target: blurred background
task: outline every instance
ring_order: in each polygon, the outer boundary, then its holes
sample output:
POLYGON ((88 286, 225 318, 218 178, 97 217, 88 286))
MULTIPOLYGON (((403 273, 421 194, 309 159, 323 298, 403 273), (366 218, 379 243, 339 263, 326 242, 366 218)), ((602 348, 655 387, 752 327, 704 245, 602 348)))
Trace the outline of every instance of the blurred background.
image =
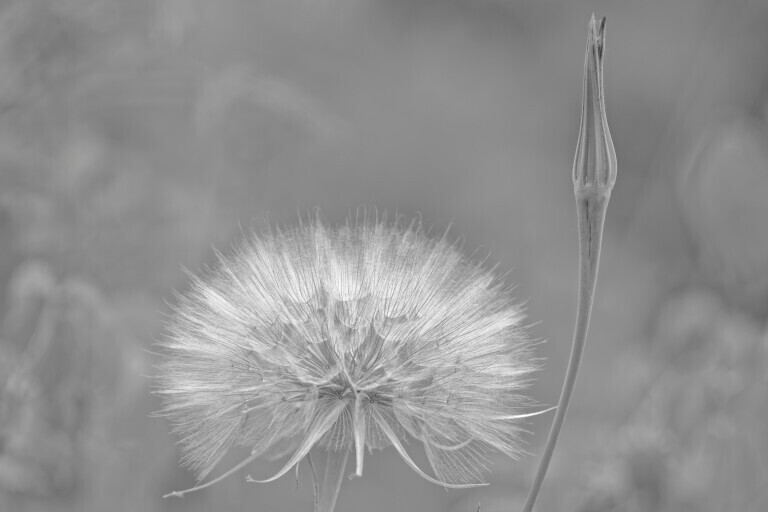
MULTIPOLYGON (((446 228, 506 270, 528 312, 545 366, 530 392, 541 405, 556 404, 567 360, 576 305, 577 231, 570 173, 579 123, 584 50, 590 13, 608 17, 605 74, 608 116, 620 165, 609 213, 591 332, 573 404, 536 510, 593 512, 710 511, 765 511, 768 504, 768 2, 741 0, 572 1, 560 0, 3 0, 0 14, 0 511, 310 511, 313 503, 309 468, 265 486, 245 483, 245 473, 267 476, 279 462, 261 461, 205 491, 163 501, 162 494, 194 485, 194 476, 176 466, 179 455, 166 421, 149 416, 159 405, 150 391, 154 348, 175 290, 185 289, 184 267, 195 270, 237 239, 242 229, 268 222, 290 224, 317 205, 331 224, 363 205, 410 216, 418 214, 439 232, 446 228)), ((337 511, 509 511, 522 505, 552 418, 549 414, 529 422, 528 455, 518 461, 495 457, 489 488, 447 491, 419 478, 389 448, 367 459, 365 477, 344 483, 337 511)), ((232 453, 220 467, 233 466, 244 454, 232 453)), ((415 461, 424 467, 426 457, 412 445, 415 461)))

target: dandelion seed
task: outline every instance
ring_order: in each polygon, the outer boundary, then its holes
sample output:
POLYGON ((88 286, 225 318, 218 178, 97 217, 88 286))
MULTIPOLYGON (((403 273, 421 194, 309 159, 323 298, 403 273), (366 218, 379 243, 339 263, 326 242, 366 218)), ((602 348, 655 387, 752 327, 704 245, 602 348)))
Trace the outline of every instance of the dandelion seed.
POLYGON ((193 277, 190 291, 181 296, 164 342, 157 392, 165 401, 161 414, 170 420, 183 448, 182 464, 194 470, 201 482, 232 446, 250 446, 252 455, 220 477, 177 495, 203 488, 246 466, 258 457, 283 453, 291 455, 280 471, 262 482, 273 481, 288 472, 317 445, 331 453, 354 452, 355 476, 362 476, 365 449, 393 446, 409 466, 426 479, 447 487, 481 486, 489 452, 494 450, 512 457, 520 455, 519 422, 530 402, 522 393, 537 365, 522 322, 524 314, 509 296, 509 288, 481 264, 467 259, 447 238, 431 239, 417 221, 408 226, 367 219, 332 229, 315 220, 287 230, 272 230, 247 238, 202 277, 193 277), (423 443, 434 477, 417 466, 403 446, 408 438, 423 443))

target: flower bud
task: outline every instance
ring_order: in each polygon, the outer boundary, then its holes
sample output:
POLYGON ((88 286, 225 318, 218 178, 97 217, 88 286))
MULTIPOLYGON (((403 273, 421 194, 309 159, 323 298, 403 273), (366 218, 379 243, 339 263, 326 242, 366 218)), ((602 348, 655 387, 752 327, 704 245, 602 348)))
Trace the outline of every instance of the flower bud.
POLYGON ((608 198, 615 182, 617 170, 617 160, 606 117, 603 81, 603 58, 605 17, 598 24, 593 14, 590 21, 584 68, 584 78, 581 123, 573 170, 574 186, 577 196, 595 194, 608 198))

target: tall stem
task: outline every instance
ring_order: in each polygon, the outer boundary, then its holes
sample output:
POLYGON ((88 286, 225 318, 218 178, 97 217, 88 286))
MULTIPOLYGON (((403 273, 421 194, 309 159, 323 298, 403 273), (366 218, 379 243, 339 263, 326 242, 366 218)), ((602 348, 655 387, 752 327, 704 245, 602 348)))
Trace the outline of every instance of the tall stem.
POLYGON ((330 450, 327 453, 326 465, 319 490, 319 495, 316 500, 315 507, 315 512, 333 512, 335 508, 336 503, 345 472, 348 456, 348 450, 342 450, 336 451, 330 450))
POLYGON ((617 173, 616 155, 606 120, 602 70, 604 51, 604 36, 605 18, 598 24, 593 15, 590 21, 584 68, 584 84, 581 123, 573 171, 573 179, 578 218, 580 251, 579 290, 574 336, 567 370, 556 412, 540 463, 522 512, 532 512, 535 503, 556 446, 573 392, 585 345, 593 302, 598 270, 605 214, 617 173))
POLYGON ((579 294, 573 342, 565 378, 555 415, 538 469, 523 510, 525 512, 532 511, 557 443, 566 415, 568 407, 574 388, 586 340, 593 301, 598 268, 605 209, 590 205, 588 199, 581 199, 582 207, 579 207, 580 249, 579 294), (591 230, 586 226, 599 226, 597 236, 590 236, 591 230))

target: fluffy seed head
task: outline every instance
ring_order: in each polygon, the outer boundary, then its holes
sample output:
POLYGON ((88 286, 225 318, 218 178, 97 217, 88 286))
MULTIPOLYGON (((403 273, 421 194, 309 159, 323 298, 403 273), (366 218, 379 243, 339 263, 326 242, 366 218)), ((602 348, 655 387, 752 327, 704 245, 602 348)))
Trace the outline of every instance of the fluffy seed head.
POLYGON ((481 483, 489 448, 514 457, 520 453, 518 421, 529 402, 521 393, 536 365, 522 325, 522 310, 512 302, 508 288, 481 264, 465 258, 454 244, 428 236, 417 221, 409 225, 366 220, 331 229, 315 219, 298 227, 249 236, 201 277, 193 277, 190 290, 181 296, 164 341, 157 390, 165 402, 161 413, 171 421, 183 450, 183 462, 203 479, 232 445, 252 447, 252 454, 239 468, 259 456, 292 454, 283 468, 268 481, 280 477, 303 458, 315 444, 328 450, 355 450, 357 476, 362 474, 364 448, 394 447, 408 464, 426 479, 452 488, 481 483), (410 458, 402 443, 410 437, 423 444, 435 477, 425 474, 410 458))

